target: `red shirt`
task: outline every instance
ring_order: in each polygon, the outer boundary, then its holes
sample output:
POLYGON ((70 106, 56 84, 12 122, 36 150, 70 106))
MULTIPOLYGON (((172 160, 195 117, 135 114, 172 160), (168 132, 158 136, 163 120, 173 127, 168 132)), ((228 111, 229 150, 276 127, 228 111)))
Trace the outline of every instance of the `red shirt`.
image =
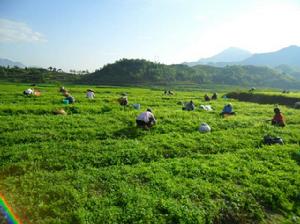
POLYGON ((284 124, 285 120, 282 114, 280 113, 276 114, 275 114, 272 120, 273 121, 280 124, 284 124))

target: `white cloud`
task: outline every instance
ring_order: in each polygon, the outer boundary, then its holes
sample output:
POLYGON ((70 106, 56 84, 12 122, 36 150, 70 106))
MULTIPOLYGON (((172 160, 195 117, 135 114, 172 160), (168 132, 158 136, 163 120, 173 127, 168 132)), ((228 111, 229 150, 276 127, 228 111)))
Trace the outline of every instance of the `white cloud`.
POLYGON ((45 42, 46 40, 44 36, 40 33, 32 30, 27 24, 10 20, 4 19, 0 19, 0 42, 6 42, 10 43, 21 42, 45 42))

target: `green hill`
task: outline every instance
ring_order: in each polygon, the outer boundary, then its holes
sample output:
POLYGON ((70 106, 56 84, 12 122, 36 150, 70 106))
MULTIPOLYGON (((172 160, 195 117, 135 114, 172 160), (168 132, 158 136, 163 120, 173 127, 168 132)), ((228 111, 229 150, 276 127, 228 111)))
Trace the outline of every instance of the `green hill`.
POLYGON ((94 84, 115 84, 119 85, 136 84, 166 84, 182 82, 190 82, 198 84, 225 84, 229 85, 254 86, 284 88, 300 88, 300 83, 290 76, 266 67, 248 66, 228 66, 221 68, 204 65, 199 65, 192 67, 183 64, 173 65, 166 65, 138 59, 123 59, 111 64, 109 64, 94 73, 85 76, 81 79, 77 83, 94 84))
POLYGON ((78 80, 78 83, 109 84, 127 84, 150 83, 164 83, 170 81, 176 81, 176 70, 174 67, 166 65, 138 59, 123 59, 111 64, 105 65, 102 69, 97 71, 94 73, 87 75, 80 80, 78 80))
POLYGON ((64 83, 70 83, 74 82, 80 78, 80 76, 73 74, 63 72, 51 71, 41 68, 27 68, 11 67, 13 68, 5 67, 0 67, 0 80, 3 81, 11 82, 28 83, 55 83, 59 82, 64 83))
POLYGON ((3 81, 29 83, 73 83, 80 84, 113 85, 173 85, 185 83, 194 84, 227 85, 232 85, 248 87, 251 86, 261 87, 286 88, 300 89, 300 81, 284 72, 266 67, 261 67, 249 65, 241 65, 227 66, 222 68, 205 65, 199 65, 191 67, 182 64, 168 65, 152 62, 140 59, 122 59, 112 64, 108 64, 93 73, 81 76, 62 72, 52 71, 40 68, 12 68, 0 67, 0 80, 3 81))

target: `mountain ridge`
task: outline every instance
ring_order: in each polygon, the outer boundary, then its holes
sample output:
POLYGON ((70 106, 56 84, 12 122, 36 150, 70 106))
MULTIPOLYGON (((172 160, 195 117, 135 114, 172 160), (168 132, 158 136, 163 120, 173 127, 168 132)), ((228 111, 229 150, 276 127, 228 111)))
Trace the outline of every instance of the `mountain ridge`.
MULTIPOLYGON (((230 55, 230 51, 225 50, 209 58, 199 60, 195 62, 183 63, 190 66, 194 66, 200 64, 206 64, 218 67, 223 67, 229 65, 248 65, 265 66, 269 66, 275 68, 276 66, 285 65, 293 67, 300 67, 300 47, 296 45, 290 45, 290 46, 271 52, 259 53, 255 53, 246 58, 242 60, 218 60, 220 54, 221 54, 225 51, 230 55)), ((235 48, 238 49, 240 48, 235 48)))
POLYGON ((20 62, 13 61, 9 59, 4 58, 0 58, 0 66, 6 66, 4 67, 8 66, 13 67, 15 66, 21 68, 25 68, 26 66, 20 62))
POLYGON ((281 65, 298 66, 300 67, 300 47, 299 47, 295 45, 291 45, 291 46, 283 48, 279 50, 272 52, 254 54, 250 57, 242 61, 241 64, 247 64, 263 66, 269 66, 273 67, 281 65))

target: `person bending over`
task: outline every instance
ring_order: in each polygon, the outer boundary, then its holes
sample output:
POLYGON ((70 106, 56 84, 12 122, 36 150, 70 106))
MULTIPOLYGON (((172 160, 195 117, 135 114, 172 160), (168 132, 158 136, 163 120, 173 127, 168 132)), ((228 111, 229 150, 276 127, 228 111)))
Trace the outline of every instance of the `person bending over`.
POLYGON ((190 102, 186 103, 184 107, 182 108, 183 110, 192 111, 195 109, 195 106, 192 100, 190 102))
POLYGON ((230 103, 226 105, 225 105, 222 112, 219 114, 224 116, 225 115, 235 115, 235 112, 233 111, 233 107, 231 103, 230 103))
POLYGON ((148 108, 147 111, 146 111, 142 113, 136 118, 136 122, 137 126, 142 128, 147 129, 151 128, 156 122, 155 118, 151 110, 151 109, 148 108))
POLYGON ((68 93, 66 93, 66 95, 64 96, 66 96, 65 100, 68 100, 69 103, 72 104, 75 102, 75 98, 68 93))

